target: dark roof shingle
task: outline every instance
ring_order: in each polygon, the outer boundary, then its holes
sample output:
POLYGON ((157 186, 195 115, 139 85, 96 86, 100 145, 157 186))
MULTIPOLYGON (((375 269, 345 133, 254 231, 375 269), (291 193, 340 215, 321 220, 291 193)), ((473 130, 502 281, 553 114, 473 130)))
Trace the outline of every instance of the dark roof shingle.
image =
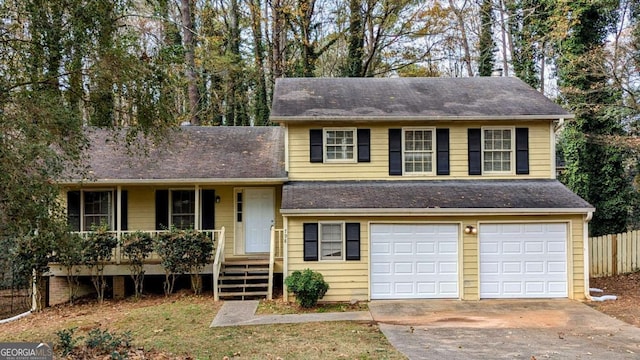
POLYGON ((303 120, 334 120, 342 118, 357 119, 451 119, 455 118, 470 119, 494 118, 499 119, 534 118, 551 119, 572 117, 571 114, 517 78, 511 77, 475 77, 473 78, 285 78, 277 79, 274 91, 271 115, 272 121, 303 120))
POLYGON ((186 126, 176 130, 169 130, 166 139, 159 143, 148 141, 141 146, 146 151, 135 151, 135 147, 127 149, 124 139, 124 131, 115 133, 109 130, 87 129, 91 148, 87 149, 89 172, 89 180, 106 181, 147 180, 232 179, 286 179, 284 164, 284 132, 282 127, 224 127, 186 126), (119 137, 118 141, 113 141, 114 135, 119 137))
POLYGON ((411 209, 423 209, 427 212, 434 209, 578 209, 593 209, 591 205, 565 187, 561 182, 551 179, 541 179, 537 180, 448 180, 426 181, 361 181, 339 182, 289 182, 283 186, 282 212, 292 211, 334 210, 411 209))

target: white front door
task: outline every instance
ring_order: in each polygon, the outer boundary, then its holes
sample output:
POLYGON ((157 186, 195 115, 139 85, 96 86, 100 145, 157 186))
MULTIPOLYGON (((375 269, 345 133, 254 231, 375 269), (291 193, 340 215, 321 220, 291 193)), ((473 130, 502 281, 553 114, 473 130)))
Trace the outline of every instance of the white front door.
POLYGON ((270 249, 270 229, 273 224, 275 219, 274 200, 274 189, 268 188, 249 188, 244 189, 245 225, 245 230, 244 234, 245 240, 245 253, 268 253, 270 249))
POLYGON ((480 253, 480 298, 563 298, 568 296, 567 263, 567 225, 563 223, 506 223, 504 224, 481 224, 479 231, 480 253))
POLYGON ((373 224, 370 229, 371 251, 371 299, 378 299, 445 298, 459 298, 458 271, 458 225, 454 224, 373 224))

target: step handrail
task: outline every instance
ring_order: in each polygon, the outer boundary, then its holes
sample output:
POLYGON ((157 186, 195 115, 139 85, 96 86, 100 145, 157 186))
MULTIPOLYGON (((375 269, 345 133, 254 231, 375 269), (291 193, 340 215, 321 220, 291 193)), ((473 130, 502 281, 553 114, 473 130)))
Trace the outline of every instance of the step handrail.
POLYGON ((213 283, 214 297, 214 301, 219 301, 219 287, 218 289, 219 276, 222 264, 224 263, 224 258, 225 236, 225 227, 223 226, 220 231, 218 238, 218 244, 213 264, 213 283))
POLYGON ((267 296, 267 300, 272 300, 273 288, 273 278, 275 259, 276 235, 276 231, 274 226, 272 225, 270 229, 270 243, 269 264, 268 287, 267 296))

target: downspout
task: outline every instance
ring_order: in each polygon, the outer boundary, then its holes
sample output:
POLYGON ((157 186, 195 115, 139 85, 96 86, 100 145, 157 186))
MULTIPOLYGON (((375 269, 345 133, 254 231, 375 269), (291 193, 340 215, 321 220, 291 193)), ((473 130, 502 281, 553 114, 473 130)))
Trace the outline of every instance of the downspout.
POLYGON ((583 254, 584 270, 584 285, 585 297, 587 300, 591 300, 590 290, 590 280, 589 282, 590 274, 590 260, 589 245, 588 222, 592 219, 593 215, 593 211, 589 211, 586 216, 584 220, 583 229, 583 248, 584 256, 583 254))

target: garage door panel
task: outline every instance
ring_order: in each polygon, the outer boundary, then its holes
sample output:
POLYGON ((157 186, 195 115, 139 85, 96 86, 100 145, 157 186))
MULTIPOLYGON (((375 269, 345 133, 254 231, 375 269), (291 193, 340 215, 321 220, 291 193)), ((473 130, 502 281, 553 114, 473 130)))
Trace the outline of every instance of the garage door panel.
POLYGON ((534 224, 482 224, 479 230, 480 252, 480 298, 527 298, 568 297, 567 278, 567 262, 566 249, 567 235, 566 224, 560 223, 538 223, 534 224))
POLYGON ((436 246, 435 242, 430 242, 424 241, 426 242, 420 242, 416 244, 416 254, 421 255, 434 255, 436 252, 436 246))
POLYGON ((452 224, 373 224, 370 229, 371 251, 371 299, 437 298, 457 298, 459 293, 458 287, 458 225, 452 224), (386 242, 388 246, 377 246, 386 242), (379 264, 391 264, 388 266, 379 266, 379 264), (391 253, 385 253, 388 248, 391 253))

